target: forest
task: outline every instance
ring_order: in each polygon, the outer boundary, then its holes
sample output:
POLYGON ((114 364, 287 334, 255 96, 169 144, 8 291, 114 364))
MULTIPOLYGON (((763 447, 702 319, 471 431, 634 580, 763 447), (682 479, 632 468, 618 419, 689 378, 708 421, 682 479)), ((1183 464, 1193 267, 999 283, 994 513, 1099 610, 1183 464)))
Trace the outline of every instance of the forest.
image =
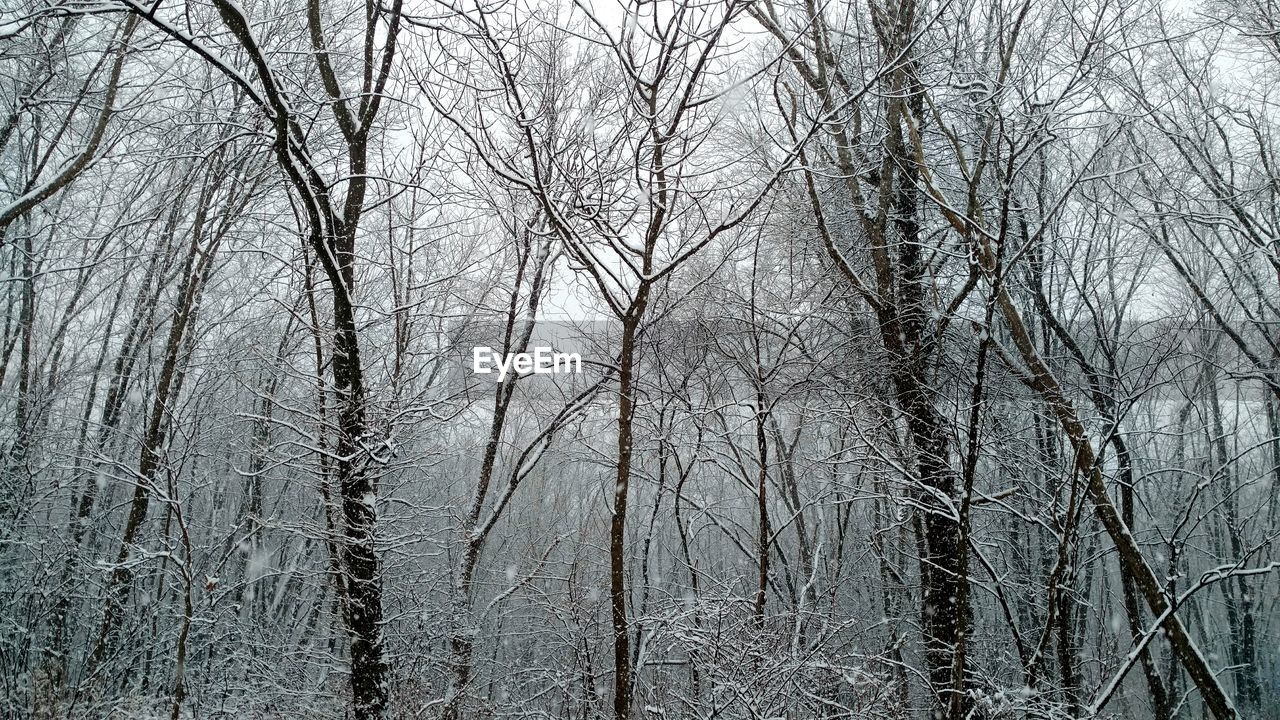
POLYGON ((1280 3, 1275 0, 0 0, 0 719, 701 720, 1280 720, 1280 3))

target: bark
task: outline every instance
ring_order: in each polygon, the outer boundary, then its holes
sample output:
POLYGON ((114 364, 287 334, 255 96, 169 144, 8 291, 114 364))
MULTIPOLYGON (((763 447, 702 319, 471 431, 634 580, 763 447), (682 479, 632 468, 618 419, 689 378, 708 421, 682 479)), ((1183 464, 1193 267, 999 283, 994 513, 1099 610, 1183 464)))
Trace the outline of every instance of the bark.
MULTIPOLYGON (((394 0, 389 8, 370 3, 366 9, 364 43, 358 102, 344 94, 328 61, 316 3, 309 3, 308 21, 316 62, 344 141, 347 158, 346 195, 340 202, 330 194, 331 187, 311 158, 303 125, 240 6, 229 0, 214 0, 223 23, 246 52, 262 89, 246 88, 273 122, 275 158, 301 201, 305 215, 306 240, 326 274, 332 293, 333 353, 330 361, 338 431, 332 468, 338 491, 341 514, 341 539, 337 545, 345 595, 342 612, 349 637, 353 707, 356 720, 378 720, 386 716, 389 691, 389 671, 383 655, 381 567, 376 538, 377 473, 373 467, 379 443, 368 424, 366 394, 355 307, 355 245, 368 185, 367 160, 368 144, 397 49, 402 0, 394 0), (383 37, 382 48, 376 48, 377 37, 383 37), (385 20, 387 26, 380 34, 379 23, 385 20)), ((189 40, 176 33, 178 40, 199 51, 189 40)), ((230 72, 232 78, 245 85, 240 75, 230 72)))
MULTIPOLYGON (((89 394, 85 401, 77 437, 76 476, 80 489, 72 501, 73 511, 69 521, 72 540, 70 549, 62 569, 64 586, 69 584, 74 574, 77 552, 82 546, 88 533, 99 487, 95 471, 118 425, 140 346, 150 339, 153 315, 162 290, 162 283, 153 285, 160 263, 160 252, 153 254, 134 298, 133 309, 122 346, 113 364, 98 423, 95 455, 91 458, 86 457, 90 443, 88 430, 96 404, 99 377, 105 364, 110 344, 105 335, 91 377, 89 394)), ((60 683, 65 677, 67 669, 68 619, 72 602, 71 593, 65 593, 59 599, 50 624, 54 634, 50 647, 55 682, 60 683)), ((113 326, 124 296, 120 294, 113 303, 106 325, 109 332, 113 326)))
MULTIPOLYGON (((688 573, 690 592, 694 606, 691 610, 693 626, 696 632, 702 629, 701 617, 696 604, 700 602, 700 589, 699 573, 691 551, 689 539, 690 534, 682 513, 682 505, 684 486, 697 462, 696 451, 701 448, 703 430, 700 425, 695 446, 695 457, 686 467, 682 467, 678 455, 676 457, 678 477, 673 496, 673 515, 679 538, 680 556, 684 566, 688 573)), ((697 704, 702 700, 702 678, 699 669, 700 654, 691 648, 688 652, 688 662, 692 700, 697 704)))
MULTIPOLYGON (((33 408, 32 385, 36 383, 33 373, 32 363, 35 305, 36 299, 34 250, 31 233, 25 233, 23 240, 23 280, 21 287, 20 313, 17 331, 19 337, 18 394, 15 412, 16 438, 8 454, 7 462, 10 472, 17 472, 25 466, 31 437, 33 408)), ((18 497, 14 510, 24 505, 24 498, 18 497)))
POLYGON ((771 534, 768 507, 767 486, 769 461, 766 425, 769 415, 763 388, 763 377, 756 377, 755 415, 756 442, 759 466, 756 488, 756 493, 758 524, 757 530, 758 574, 758 583, 754 603, 753 613, 757 627, 763 624, 768 587, 771 534))
POLYGON ((344 607, 346 624, 350 632, 351 681, 355 714, 358 720, 382 718, 385 714, 388 695, 387 668, 383 658, 381 577, 380 564, 376 549, 376 481, 365 457, 367 450, 363 443, 368 442, 362 369, 354 311, 347 292, 353 285, 353 272, 349 253, 342 269, 342 277, 333 298, 335 341, 331 360, 339 433, 335 449, 334 474, 339 491, 342 516, 342 536, 339 547, 347 597, 344 607))
MULTIPOLYGON (((1038 393, 1054 415, 1075 452, 1073 472, 1084 476, 1087 492, 1098 518, 1120 554, 1122 572, 1131 575, 1155 617, 1166 617, 1164 628, 1179 660, 1192 679, 1209 709, 1218 720, 1232 720, 1237 717, 1236 710, 1180 619, 1136 542, 1110 497, 1093 444, 1074 406, 1046 362, 1041 356, 1017 306, 1001 283, 997 249, 993 249, 991 237, 1004 238, 1004 232, 984 233, 986 220, 979 211, 972 218, 955 211, 932 181, 917 123, 910 127, 914 149, 914 166, 919 170, 922 183, 953 230, 968 241, 1026 370, 1020 379, 1038 393)), ((1011 357, 1006 359, 1011 368, 1016 366, 1011 357)), ((1001 227, 1007 229, 1007 214, 1001 227)))
MULTIPOLYGON (((638 310, 634 307, 623 320, 621 346, 618 359, 619 373, 619 391, 617 433, 617 457, 614 499, 609 528, 610 584, 610 613, 614 651, 614 671, 615 675, 613 705, 615 720, 628 720, 631 715, 633 677, 630 652, 630 630, 627 612, 626 553, 625 532, 634 436, 633 428, 635 395, 635 355, 639 323, 643 310, 643 306, 638 310)), ((647 285, 642 289, 647 295, 647 285)))
POLYGON ((1267 512, 1268 526, 1275 527, 1277 521, 1280 517, 1280 400, 1269 396, 1266 402, 1267 427, 1271 438, 1267 443, 1270 450, 1270 458, 1272 466, 1272 477, 1267 502, 1267 512))
MULTIPOLYGON (((854 108, 852 128, 840 123, 830 129, 834 146, 829 153, 851 207, 855 209, 868 244, 875 285, 865 282, 837 246, 818 188, 818 180, 806 154, 801 155, 809 204, 828 255, 853 290, 871 306, 877 321, 895 405, 903 418, 915 457, 916 480, 923 486, 918 499, 925 509, 919 524, 922 629, 929 680, 935 692, 934 717, 961 720, 970 710, 971 701, 966 691, 953 692, 953 678, 967 678, 962 655, 956 652, 971 622, 966 593, 967 552, 962 529, 952 509, 938 497, 955 498, 957 473, 951 465, 950 428, 935 406, 936 392, 930 373, 937 354, 940 328, 930 328, 932 305, 924 242, 919 223, 919 176, 906 131, 924 111, 924 91, 914 72, 910 46, 916 29, 916 3, 903 1, 874 14, 882 58, 888 69, 885 79, 885 135, 878 170, 865 173, 866 160, 853 144, 860 130, 860 109, 854 108), (872 186, 864 195, 863 183, 872 186)), ((842 75, 828 44, 832 41, 820 12, 810 5, 807 12, 813 56, 806 59, 796 48, 787 51, 805 84, 818 94, 826 111, 842 106, 836 94, 856 86, 842 75)), ((781 42, 790 43, 771 9, 753 13, 781 42)))
POLYGON ((182 591, 183 611, 175 646, 174 678, 172 682, 170 720, 179 720, 183 703, 187 696, 186 669, 188 645, 194 613, 193 593, 194 589, 193 564, 194 560, 190 535, 179 496, 179 490, 176 480, 170 475, 169 490, 169 502, 178 526, 180 541, 185 555, 180 568, 183 584, 182 591))

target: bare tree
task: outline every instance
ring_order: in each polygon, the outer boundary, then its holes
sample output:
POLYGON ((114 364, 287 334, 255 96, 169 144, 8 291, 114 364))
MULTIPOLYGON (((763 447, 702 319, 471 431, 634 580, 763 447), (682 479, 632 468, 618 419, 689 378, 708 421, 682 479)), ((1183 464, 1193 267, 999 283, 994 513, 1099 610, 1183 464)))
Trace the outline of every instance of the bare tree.
POLYGON ((18 0, 0 14, 0 717, 80 720, 99 717, 614 718, 855 718, 865 720, 1277 718, 1275 637, 1280 608, 1280 370, 1275 145, 1276 9, 1267 2, 792 0, 522 0, 181 2, 18 0), (581 373, 523 372, 545 347, 581 354, 581 373), (486 347, 506 370, 484 374, 486 347))

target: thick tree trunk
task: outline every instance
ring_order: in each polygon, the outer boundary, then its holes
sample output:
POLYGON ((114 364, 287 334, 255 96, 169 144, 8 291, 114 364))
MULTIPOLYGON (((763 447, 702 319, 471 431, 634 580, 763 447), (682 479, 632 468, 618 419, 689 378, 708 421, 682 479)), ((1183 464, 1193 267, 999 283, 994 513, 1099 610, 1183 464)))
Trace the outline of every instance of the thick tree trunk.
MULTIPOLYGON (((36 266, 34 261, 33 232, 26 232, 23 237, 23 273, 18 331, 19 341, 18 393, 15 411, 16 438, 6 458, 7 471, 16 475, 25 469, 32 434, 33 398, 32 386, 36 384, 32 366, 32 355, 34 351, 35 277, 36 266)), ((27 504, 24 496, 14 498, 14 511, 19 514, 27 504)), ((9 526, 17 525, 15 520, 9 526)))
POLYGON ((308 26, 318 71, 340 130, 347 155, 346 197, 338 204, 309 151, 306 134, 284 87, 251 29, 241 6, 228 0, 214 0, 220 17, 251 59, 263 91, 257 100, 270 115, 275 135, 273 147, 278 164, 298 194, 306 216, 307 241, 326 273, 333 295, 334 344, 331 365, 337 408, 338 435, 333 470, 338 486, 342 519, 338 561, 346 597, 342 605, 350 643, 351 685, 356 720, 378 720, 386 716, 389 687, 389 674, 383 651, 381 567, 376 545, 377 475, 371 465, 381 439, 367 427, 367 403, 354 307, 356 237, 368 186, 367 163, 368 142, 395 54, 402 0, 394 0, 389 8, 367 7, 361 90, 357 100, 343 92, 326 48, 318 4, 308 4, 308 26), (375 48, 375 37, 383 35, 382 49, 375 48))
POLYGON ((619 358, 619 398, 618 407, 616 480, 609 535, 610 575, 610 606, 614 653, 614 720, 630 720, 632 699, 632 671, 629 641, 630 630, 627 612, 626 556, 625 529, 633 446, 633 419, 635 395, 634 378, 635 354, 639 322, 642 313, 633 308, 631 313, 624 317, 619 358))
MULTIPOLYGON (((957 651, 969 629, 970 611, 967 602, 967 549, 962 528, 950 509, 938 500, 937 495, 955 498, 957 475, 951 464, 948 426, 933 402, 936 391, 928 374, 938 346, 927 324, 931 311, 926 289, 929 282, 919 222, 919 174, 904 136, 904 124, 923 114, 923 95, 918 91, 894 105, 886 149, 900 173, 893 196, 892 224, 881 237, 895 236, 900 246, 896 262, 888 272, 892 280, 880 283, 883 305, 880 314, 881 340, 890 356, 891 378, 898 407, 903 414, 915 453, 919 481, 932 491, 920 497, 927 510, 923 519, 925 555, 921 557, 922 597, 922 624, 930 683, 939 694, 933 717, 960 720, 968 716, 972 705, 963 687, 966 670, 957 651), (948 695, 952 692, 959 693, 958 702, 948 695), (952 686, 957 675, 963 686, 952 686)), ((903 87, 915 87, 905 78, 896 83, 903 87)))
POLYGON ((346 260, 340 280, 334 291, 333 310, 335 325, 335 345, 332 359, 334 390, 338 400, 339 437, 336 447, 335 472, 340 494, 343 522, 343 537, 339 546, 342 567, 345 573, 347 600, 344 606, 350 637, 351 682, 356 720, 377 720, 385 716, 388 697, 387 670, 383 655, 381 569, 376 547, 376 513, 377 491, 376 477, 368 461, 365 397, 356 323, 350 297, 355 282, 348 252, 339 256, 346 260))

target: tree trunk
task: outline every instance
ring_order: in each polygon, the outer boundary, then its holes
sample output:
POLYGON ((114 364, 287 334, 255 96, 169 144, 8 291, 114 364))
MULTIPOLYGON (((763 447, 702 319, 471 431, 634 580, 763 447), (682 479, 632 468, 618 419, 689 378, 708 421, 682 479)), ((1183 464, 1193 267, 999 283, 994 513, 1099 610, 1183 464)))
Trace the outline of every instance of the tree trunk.
POLYGON ((617 429, 617 456, 616 481, 609 537, 610 573, 610 606, 614 653, 614 720, 630 720, 632 699, 632 672, 629 643, 630 628, 627 613, 626 557, 625 528, 631 469, 633 442, 633 417, 635 396, 634 379, 635 353, 639 322, 643 312, 633 306, 630 313, 624 317, 619 358, 619 395, 617 429))
POLYGON ((768 413, 763 387, 763 380, 758 374, 756 379, 755 414, 755 425, 757 452, 759 465, 756 492, 756 498, 758 521, 757 533, 758 571, 758 581, 753 610, 754 621, 759 628, 763 623, 768 588, 770 539, 771 534, 767 500, 767 487, 769 460, 766 427, 768 413))
POLYGON ((377 489, 375 476, 367 464, 365 398, 356 324, 349 293, 354 286, 350 255, 346 254, 341 284, 336 286, 332 297, 335 326, 335 346, 332 359, 334 391, 338 399, 339 438, 336 447, 335 472, 341 498, 343 537, 340 546, 341 563, 346 575, 347 601, 344 606, 350 635, 351 679, 356 720, 377 720, 385 716, 388 694, 386 665, 383 658, 381 572, 375 537, 377 489))

